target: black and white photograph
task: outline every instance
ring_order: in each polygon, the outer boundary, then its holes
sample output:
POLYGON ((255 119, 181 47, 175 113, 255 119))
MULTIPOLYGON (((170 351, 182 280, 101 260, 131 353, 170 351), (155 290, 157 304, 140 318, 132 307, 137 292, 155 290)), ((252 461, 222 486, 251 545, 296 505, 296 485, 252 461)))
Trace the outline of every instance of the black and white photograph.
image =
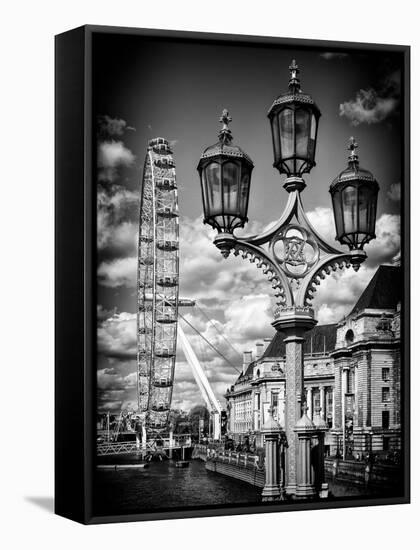
POLYGON ((417 406, 420 378, 418 346, 420 197, 419 128, 419 39, 416 4, 403 0, 396 5, 355 0, 350 3, 303 0, 296 4, 275 1, 194 3, 189 0, 149 2, 100 0, 24 1, 2 5, 2 216, 2 377, 3 449, 1 455, 1 546, 9 550, 148 549, 163 550, 265 550, 269 547, 356 550, 415 547, 420 504, 418 472, 420 410, 417 406))
POLYGON ((94 397, 92 512, 95 517, 205 510, 278 510, 406 501, 408 449, 405 401, 408 394, 406 270, 408 258, 404 228, 404 199, 409 192, 404 152, 407 75, 403 48, 345 45, 338 42, 328 48, 319 43, 231 40, 101 31, 92 33, 92 184, 95 190, 96 369, 94 397))

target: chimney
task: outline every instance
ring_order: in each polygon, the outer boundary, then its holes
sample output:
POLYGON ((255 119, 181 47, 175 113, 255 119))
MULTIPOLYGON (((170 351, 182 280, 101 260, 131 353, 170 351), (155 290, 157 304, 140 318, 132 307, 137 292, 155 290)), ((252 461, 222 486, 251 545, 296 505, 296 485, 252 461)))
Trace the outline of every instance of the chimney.
POLYGON ((252 351, 246 351, 244 352, 243 353, 243 359, 242 374, 245 374, 246 370, 248 366, 252 361, 252 351))
POLYGON ((257 342, 256 345, 256 360, 260 359, 263 354, 264 350, 264 344, 260 342, 257 342))

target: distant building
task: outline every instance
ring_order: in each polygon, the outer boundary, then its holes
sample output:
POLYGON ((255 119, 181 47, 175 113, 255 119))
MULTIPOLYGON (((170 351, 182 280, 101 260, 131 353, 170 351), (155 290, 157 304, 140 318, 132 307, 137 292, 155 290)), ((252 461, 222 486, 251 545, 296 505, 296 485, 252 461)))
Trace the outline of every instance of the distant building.
MULTIPOLYGON (((326 450, 331 454, 342 453, 344 426, 347 453, 362 454, 399 449, 401 444, 400 425, 400 394, 401 390, 400 371, 400 267, 380 266, 349 315, 337 324, 319 325, 307 332, 304 347, 304 380, 308 414, 312 419, 318 410, 331 428, 326 437, 326 450)), ((258 343, 254 360, 251 352, 244 352, 243 371, 226 393, 228 416, 228 433, 236 440, 242 440, 246 436, 255 436, 257 446, 262 444, 261 429, 271 404, 275 416, 281 425, 285 425, 284 410, 286 385, 285 374, 285 347, 282 335, 277 332, 272 339, 265 339, 263 343, 258 343)))

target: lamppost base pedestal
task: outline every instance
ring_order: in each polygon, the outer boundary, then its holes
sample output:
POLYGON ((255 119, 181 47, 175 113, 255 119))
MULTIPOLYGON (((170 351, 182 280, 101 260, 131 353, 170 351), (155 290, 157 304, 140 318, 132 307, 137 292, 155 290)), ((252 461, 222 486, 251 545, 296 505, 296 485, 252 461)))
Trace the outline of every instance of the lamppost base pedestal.
POLYGON ((301 486, 298 485, 296 489, 295 498, 298 499, 312 499, 317 497, 317 493, 315 488, 313 485, 301 486))
POLYGON ((271 502, 284 501, 286 497, 285 498, 285 493, 284 489, 279 489, 279 487, 265 487, 262 492, 262 502, 271 502))
POLYGON ((290 484, 285 487, 285 491, 287 495, 292 496, 294 496, 296 492, 296 484, 290 484))
POLYGON ((319 498, 324 499, 328 498, 329 494, 329 484, 327 483, 322 483, 318 495, 319 493, 319 498))

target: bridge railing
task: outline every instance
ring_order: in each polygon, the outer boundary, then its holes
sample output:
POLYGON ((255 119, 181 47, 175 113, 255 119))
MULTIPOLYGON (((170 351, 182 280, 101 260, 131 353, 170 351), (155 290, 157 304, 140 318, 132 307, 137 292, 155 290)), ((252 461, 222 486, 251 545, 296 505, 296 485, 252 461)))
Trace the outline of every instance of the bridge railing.
POLYGON ((154 439, 148 439, 145 443, 138 441, 128 441, 114 442, 112 441, 97 443, 97 455, 100 456, 111 454, 126 454, 142 450, 143 451, 154 451, 159 448, 164 449, 172 449, 192 446, 191 436, 188 434, 177 436, 176 435, 171 438, 160 438, 159 443, 154 439))
POLYGON ((115 454, 126 454, 134 452, 138 449, 136 442, 106 442, 104 443, 97 444, 97 455, 100 456, 115 454))
POLYGON ((211 449, 203 445, 195 445, 195 451, 197 450, 199 455, 205 455, 208 460, 214 460, 251 469, 260 469, 264 466, 260 456, 244 452, 211 449), (200 446, 200 450, 196 448, 200 446))

